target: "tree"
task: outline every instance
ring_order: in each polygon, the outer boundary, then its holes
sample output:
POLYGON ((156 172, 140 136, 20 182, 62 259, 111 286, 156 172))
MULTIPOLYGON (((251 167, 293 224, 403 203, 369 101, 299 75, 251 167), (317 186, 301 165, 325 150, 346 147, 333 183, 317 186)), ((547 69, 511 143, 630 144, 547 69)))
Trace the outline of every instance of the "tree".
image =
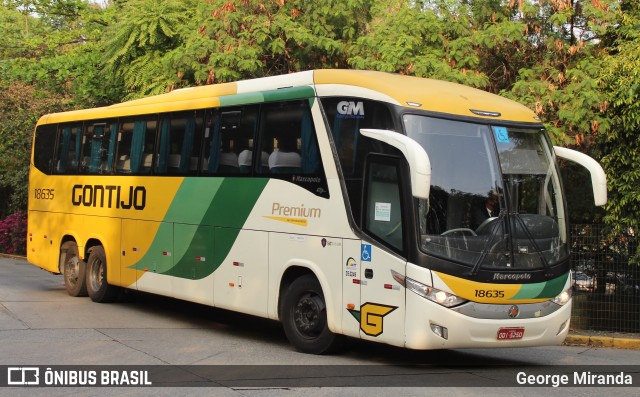
POLYGON ((72 109, 81 106, 90 106, 114 102, 121 96, 117 82, 103 77, 99 68, 100 51, 98 46, 101 28, 108 22, 110 13, 103 9, 80 0, 42 0, 38 1, 4 1, 0 7, 0 24, 3 34, 3 45, 0 50, 0 100, 3 105, 0 109, 0 218, 19 210, 26 210, 29 160, 32 134, 38 118, 45 113, 72 109))
POLYGON ((34 127, 41 114, 58 111, 67 107, 70 99, 39 89, 34 86, 19 82, 0 84, 0 101, 3 105, 0 109, 0 169, 0 199, 0 220, 9 214, 27 209, 28 174, 29 170, 31 145, 34 127))
POLYGON ((605 132, 611 127, 605 115, 606 99, 599 85, 599 71, 604 53, 601 39, 607 28, 615 22, 617 0, 571 0, 521 1, 510 0, 506 6, 500 5, 495 10, 485 10, 482 25, 475 36, 481 59, 480 68, 490 77, 492 89, 532 108, 545 124, 555 143, 565 145, 575 145, 588 152, 598 133, 605 132))
POLYGON ((126 99, 160 93, 175 88, 175 83, 180 80, 179 73, 171 68, 169 59, 174 56, 173 52, 181 50, 184 44, 184 39, 188 31, 194 28, 196 7, 200 2, 196 0, 122 0, 110 8, 116 10, 117 20, 105 29, 104 53, 103 60, 106 65, 106 71, 122 81, 127 92, 126 99))
POLYGON ((478 69, 480 61, 472 41, 473 28, 474 22, 466 4, 455 4, 448 1, 414 2, 396 0, 394 1, 375 1, 371 9, 372 19, 367 28, 351 47, 349 53, 349 65, 356 68, 393 72, 445 80, 461 83, 481 88, 488 85, 487 75, 478 69))
POLYGON ((599 144, 603 155, 602 162, 608 177, 609 199, 605 220, 619 231, 630 225, 637 228, 640 217, 640 147, 640 16, 638 0, 624 2, 619 17, 619 24, 611 28, 608 36, 609 52, 604 61, 601 72, 602 80, 602 88, 606 90, 609 103, 607 114, 611 118, 612 127, 607 133, 600 136, 599 144))
POLYGON ((21 81, 58 94, 72 96, 79 106, 85 107, 112 103, 122 98, 122 90, 118 81, 106 76, 100 65, 100 42, 103 29, 113 17, 114 12, 111 7, 103 8, 82 0, 42 0, 33 2, 8 2, 11 6, 0 6, 0 23, 6 33, 8 45, 4 47, 4 51, 0 60, 0 81, 21 81))
POLYGON ((199 3, 197 14, 200 18, 196 27, 187 38, 184 49, 180 49, 171 54, 174 67, 182 78, 187 78, 198 84, 207 84, 280 74, 316 68, 347 67, 345 50, 349 43, 357 37, 369 19, 370 0, 357 0, 312 2, 304 0, 286 1, 282 0, 270 1, 250 0, 236 1, 214 0, 199 3))

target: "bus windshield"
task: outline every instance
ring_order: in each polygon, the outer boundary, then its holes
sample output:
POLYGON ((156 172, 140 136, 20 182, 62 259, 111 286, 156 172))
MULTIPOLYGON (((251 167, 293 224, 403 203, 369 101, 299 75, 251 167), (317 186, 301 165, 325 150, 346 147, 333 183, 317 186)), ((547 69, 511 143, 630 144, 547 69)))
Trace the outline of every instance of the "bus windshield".
POLYGON ((568 257, 566 221, 559 176, 552 153, 552 148, 542 127, 519 127, 493 126, 448 120, 418 115, 405 115, 403 119, 408 136, 423 146, 430 157, 432 172, 429 200, 419 200, 418 207, 421 249, 427 253, 452 260, 472 268, 472 274, 480 270, 533 270, 554 266, 568 257))

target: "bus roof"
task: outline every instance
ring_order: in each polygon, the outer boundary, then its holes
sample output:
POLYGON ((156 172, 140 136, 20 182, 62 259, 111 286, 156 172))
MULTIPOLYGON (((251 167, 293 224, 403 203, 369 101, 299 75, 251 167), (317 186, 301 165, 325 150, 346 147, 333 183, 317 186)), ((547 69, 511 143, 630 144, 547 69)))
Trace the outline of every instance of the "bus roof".
POLYGON ((44 124, 155 113, 224 106, 228 104, 255 103, 266 99, 261 93, 286 88, 331 86, 336 88, 336 96, 341 85, 360 88, 375 92, 392 103, 410 108, 467 117, 477 117, 505 121, 535 123, 540 121, 530 109, 514 101, 481 90, 450 82, 374 71, 325 69, 227 83, 180 89, 171 92, 103 107, 50 114, 42 117, 37 124, 44 124))

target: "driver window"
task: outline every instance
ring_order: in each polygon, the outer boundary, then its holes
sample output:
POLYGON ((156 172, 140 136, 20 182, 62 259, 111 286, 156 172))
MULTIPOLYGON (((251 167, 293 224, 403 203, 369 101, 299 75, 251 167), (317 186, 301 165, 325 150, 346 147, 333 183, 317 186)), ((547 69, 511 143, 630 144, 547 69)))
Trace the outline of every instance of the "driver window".
POLYGON ((400 172, 398 159, 385 156, 370 156, 376 160, 370 161, 367 169, 365 198, 364 229, 387 245, 398 251, 403 251, 403 237, 400 172))

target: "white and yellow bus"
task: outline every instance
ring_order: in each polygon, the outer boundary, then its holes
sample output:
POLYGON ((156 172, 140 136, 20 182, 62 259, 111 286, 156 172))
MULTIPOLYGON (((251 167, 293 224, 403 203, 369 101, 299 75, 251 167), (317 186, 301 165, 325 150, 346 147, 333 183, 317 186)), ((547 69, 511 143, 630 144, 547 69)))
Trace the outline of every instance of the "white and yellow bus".
POLYGON ((35 130, 29 188, 28 261, 50 272, 63 274, 66 290, 73 296, 89 295, 94 302, 113 301, 123 287, 150 292, 281 321, 292 346, 304 352, 323 353, 333 350, 345 335, 413 349, 534 346, 561 343, 568 332, 571 306, 567 212, 555 156, 565 157, 590 169, 596 205, 606 203, 606 181, 601 167, 588 156, 552 145, 539 119, 528 108, 501 97, 453 83, 375 72, 347 70, 318 70, 187 89, 106 107, 44 115, 35 130))

